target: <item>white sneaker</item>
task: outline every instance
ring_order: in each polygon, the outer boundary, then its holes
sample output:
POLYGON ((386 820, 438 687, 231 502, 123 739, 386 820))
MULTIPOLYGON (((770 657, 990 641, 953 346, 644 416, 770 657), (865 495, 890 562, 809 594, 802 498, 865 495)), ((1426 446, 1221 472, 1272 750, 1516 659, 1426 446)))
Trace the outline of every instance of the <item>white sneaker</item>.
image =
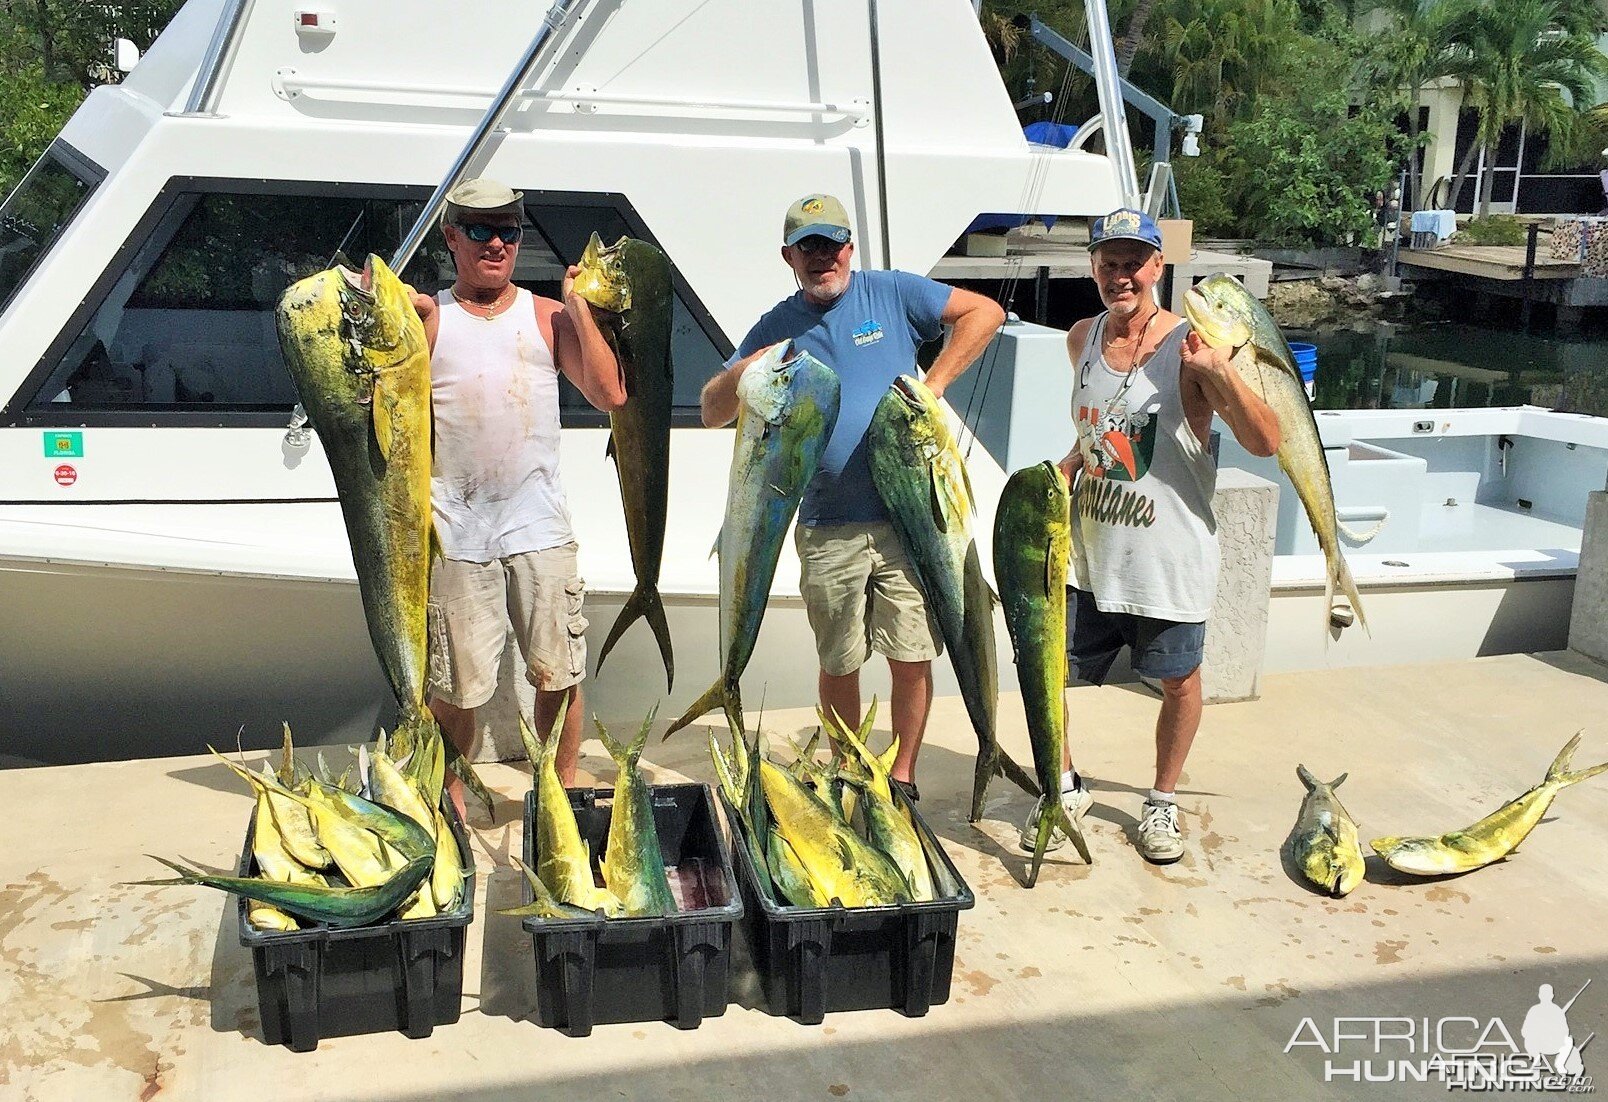
POLYGON ((1144 804, 1138 831, 1138 846, 1143 857, 1152 863, 1161 864, 1171 863, 1180 859, 1184 852, 1178 809, 1176 803, 1156 803, 1147 799, 1144 804))
MULTIPOLYGON (((1086 787, 1081 786, 1075 789, 1060 792, 1060 800, 1072 822, 1081 831, 1083 818, 1093 804, 1092 792, 1086 787)), ((1020 848, 1025 852, 1032 853, 1036 841, 1039 815, 1049 795, 1041 796, 1023 825, 1019 839, 1020 848)), ((1046 847, 1046 852, 1052 852, 1064 846, 1069 839, 1064 829, 1058 822, 1052 831, 1046 847)))

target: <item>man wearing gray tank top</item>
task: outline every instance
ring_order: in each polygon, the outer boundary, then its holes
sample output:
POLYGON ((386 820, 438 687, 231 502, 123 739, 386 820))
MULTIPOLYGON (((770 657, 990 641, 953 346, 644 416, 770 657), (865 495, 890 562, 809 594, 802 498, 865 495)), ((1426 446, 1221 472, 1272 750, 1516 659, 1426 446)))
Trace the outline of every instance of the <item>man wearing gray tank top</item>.
MULTIPOLYGON (((1072 485, 1072 553, 1066 626, 1071 676, 1101 685, 1122 647, 1129 646, 1134 671, 1161 683, 1163 699, 1155 730, 1156 762, 1153 784, 1143 807, 1136 841, 1143 857, 1157 864, 1175 861, 1184 853, 1175 788, 1203 714, 1199 669, 1206 624, 1216 589, 1218 554, 1212 505, 1216 468, 1205 447, 1215 415, 1221 418, 1252 455, 1272 456, 1281 442, 1276 415, 1229 366, 1230 351, 1207 347, 1180 317, 1159 307, 1152 291, 1164 272, 1160 233, 1152 218, 1139 210, 1120 209, 1094 221, 1090 244, 1092 273, 1106 312, 1075 324, 1067 339, 1074 379, 1072 409, 1074 444, 1060 464, 1072 485)), ((1094 800, 1071 764, 1069 724, 1060 798, 1076 824, 1094 800)), ((1052 845, 1066 841, 1058 830, 1052 845)))
MULTIPOLYGON (((570 266, 562 282, 563 302, 535 296, 511 282, 522 233, 523 195, 487 178, 459 184, 449 193, 441 227, 456 268, 456 282, 436 297, 414 296, 431 348, 435 443, 431 493, 434 519, 445 557, 433 566, 429 602, 431 708, 446 735, 467 755, 476 735, 475 712, 493 696, 508 625, 512 624, 528 680, 536 690, 533 725, 539 738, 547 738, 562 701, 569 701, 555 762, 562 782, 573 785, 584 714, 580 685, 586 666, 584 586, 576 565, 577 546, 559 479, 559 374, 570 380, 592 406, 604 412, 622 407, 627 396, 617 362, 584 300, 570 291, 577 269, 570 266)), ((462 783, 449 774, 448 791, 462 816, 462 783)))

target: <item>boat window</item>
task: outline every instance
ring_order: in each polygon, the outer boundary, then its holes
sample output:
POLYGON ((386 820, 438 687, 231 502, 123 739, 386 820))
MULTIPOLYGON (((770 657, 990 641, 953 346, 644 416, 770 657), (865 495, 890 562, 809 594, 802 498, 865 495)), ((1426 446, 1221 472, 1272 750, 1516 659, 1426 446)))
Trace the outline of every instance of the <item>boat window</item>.
POLYGON ((17 290, 78 210, 93 187, 94 179, 74 172, 64 160, 64 151, 53 147, 40 159, 0 207, 0 311, 4 310, 17 290))
MULTIPOLYGON (((538 294, 558 297, 565 266, 578 261, 593 231, 608 245, 627 235, 650 241, 654 240, 642 225, 633 225, 619 207, 548 200, 527 201, 527 214, 537 233, 526 236, 514 278, 538 294)), ((680 280, 676 278, 672 320, 672 360, 675 378, 673 401, 678 423, 699 424, 700 389, 721 367, 731 351, 722 334, 680 280)), ((566 424, 604 422, 607 418, 593 409, 573 385, 561 378, 561 406, 566 424)))
MULTIPOLYGON (((168 412, 206 423, 274 423, 287 414, 297 396, 279 350, 273 309, 290 283, 331 266, 338 253, 358 264, 371 252, 388 257, 415 221, 427 190, 348 186, 339 193, 286 194, 269 184, 256 194, 222 181, 196 181, 165 194, 125 249, 121 269, 107 272, 78 318, 47 356, 27 409, 40 420, 168 412)), ((523 238, 514 279, 536 293, 557 298, 566 265, 577 260, 594 230, 610 243, 622 234, 652 238, 619 196, 526 192, 531 230, 523 238)), ((678 276, 674 319, 677 422, 697 424, 699 390, 730 352, 723 335, 678 276)), ((440 233, 432 233, 402 277, 423 292, 436 293, 452 284, 455 270, 440 233)), ((565 424, 595 424, 606 419, 563 381, 560 410, 565 424)))
MULTIPOLYGON (((273 313, 278 297, 293 281, 330 267, 339 252, 359 263, 370 251, 388 255, 422 207, 418 201, 249 194, 179 193, 113 284, 90 319, 74 337, 31 405, 36 409, 65 403, 77 410, 191 410, 284 411, 297 399, 280 354, 273 313)), ((406 274, 437 270, 446 251, 439 245, 441 256, 424 249, 406 274)))

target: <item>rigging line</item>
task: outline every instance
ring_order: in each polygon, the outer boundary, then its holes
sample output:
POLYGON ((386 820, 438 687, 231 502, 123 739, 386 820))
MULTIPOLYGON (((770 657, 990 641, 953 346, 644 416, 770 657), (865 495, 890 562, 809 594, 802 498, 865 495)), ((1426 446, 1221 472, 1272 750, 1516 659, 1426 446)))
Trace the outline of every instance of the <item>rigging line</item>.
MULTIPOLYGON (((970 434, 963 458, 969 460, 977 439, 976 425, 986 404, 986 397, 1000 353, 1000 342, 996 339, 990 343, 966 404, 962 419, 970 434)), ((1037 209, 1050 175, 1050 157, 1055 155, 1055 150, 1048 148, 1032 155, 1018 203, 1017 214, 1040 214, 1037 209)), ((1026 262, 1025 257, 1019 254, 1014 259, 1008 256, 1004 274, 996 300, 1009 314, 1026 262)), ((1063 65, 1062 81, 1050 119, 1052 125, 1060 125, 1068 106, 1068 94, 1074 67, 1068 62, 1063 65)))

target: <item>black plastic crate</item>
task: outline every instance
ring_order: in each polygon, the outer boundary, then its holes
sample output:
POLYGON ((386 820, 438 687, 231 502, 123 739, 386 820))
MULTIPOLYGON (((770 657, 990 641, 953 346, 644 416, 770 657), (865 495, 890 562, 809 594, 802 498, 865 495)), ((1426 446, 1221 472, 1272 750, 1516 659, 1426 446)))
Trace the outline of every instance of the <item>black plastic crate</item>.
MULTIPOLYGON (((682 1029, 698 1028, 704 1018, 722 1016, 728 1003, 733 930, 744 911, 732 864, 707 784, 674 784, 649 787, 658 836, 678 905, 677 913, 658 917, 523 919, 523 929, 532 936, 537 978, 536 1022, 576 1037, 589 1035, 594 1025, 666 1020, 682 1029)), ((605 851, 610 819, 613 789, 572 789, 568 793, 581 836, 598 860, 605 851)), ((526 795, 523 851, 526 864, 536 869, 535 830, 537 792, 526 795)), ((523 898, 530 903, 533 894, 526 883, 523 898)))
MULTIPOLYGON (((748 915, 745 933, 770 1014, 790 1016, 804 1024, 819 1024, 828 1012, 893 1008, 911 1017, 923 1017, 931 1006, 946 1003, 950 993, 959 911, 973 907, 976 899, 913 804, 906 803, 926 850, 939 897, 931 901, 862 908, 829 907, 805 908, 779 903, 758 887, 760 875, 745 844, 734 844, 739 883, 748 915)), ((738 816, 722 795, 727 821, 738 831, 738 816)))
MULTIPOLYGON (((284 1044, 294 1051, 312 1051, 322 1038, 398 1030, 412 1038, 429 1037, 435 1026, 455 1023, 460 1016, 466 929, 472 923, 475 868, 466 833, 449 803, 444 808, 466 871, 462 901, 455 910, 427 919, 396 920, 359 928, 331 928, 320 924, 296 931, 262 931, 249 924, 245 899, 237 899, 241 943, 252 951, 262 1031, 268 1044, 284 1044)), ((248 829, 240 864, 241 876, 255 876, 258 870, 251 852, 255 821, 248 829)))

